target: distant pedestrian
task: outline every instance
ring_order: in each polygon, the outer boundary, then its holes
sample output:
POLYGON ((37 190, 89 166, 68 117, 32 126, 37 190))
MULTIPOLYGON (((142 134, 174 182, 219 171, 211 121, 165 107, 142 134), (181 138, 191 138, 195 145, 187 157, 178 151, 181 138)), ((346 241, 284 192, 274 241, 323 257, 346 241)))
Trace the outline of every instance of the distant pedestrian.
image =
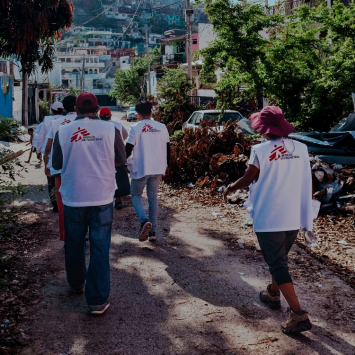
MULTIPOLYGON (((122 209, 123 206, 121 198, 130 194, 130 184, 125 164, 120 166, 116 166, 116 180, 117 188, 115 192, 115 209, 122 209)), ((111 110, 107 107, 103 107, 100 111, 99 115, 101 120, 111 122, 121 133, 122 137, 124 141, 127 139, 128 135, 127 131, 120 122, 111 120, 112 116, 111 110)))
POLYGON ((66 115, 62 117, 52 121, 47 134, 46 139, 47 143, 46 145, 44 157, 45 167, 45 174, 48 176, 53 176, 55 179, 55 189, 56 201, 58 208, 60 240, 64 242, 65 238, 64 219, 63 204, 60 192, 59 190, 61 186, 61 170, 55 170, 52 166, 52 151, 53 141, 56 134, 61 126, 71 123, 77 116, 75 109, 76 103, 76 96, 72 95, 67 95, 63 100, 63 105, 66 115))
POLYGON ((30 162, 32 155, 33 151, 35 151, 35 148, 33 146, 33 142, 34 132, 33 128, 29 128, 28 131, 29 136, 30 134, 30 142, 26 145, 31 145, 31 147, 28 161, 24 162, 26 163, 30 163, 30 162))
POLYGON ((124 145, 120 132, 112 126, 100 120, 97 115, 99 108, 96 96, 90 93, 84 93, 77 96, 76 105, 77 117, 72 123, 61 126, 56 134, 53 145, 52 165, 55 170, 61 170, 62 183, 60 188, 64 209, 65 241, 65 263, 68 282, 74 292, 85 292, 86 299, 91 314, 103 314, 110 305, 108 298, 110 293, 110 270, 109 255, 113 214, 113 205, 112 200, 115 190, 115 165, 124 165, 126 161, 124 145), (90 252, 90 262, 87 270, 85 261, 86 235, 89 228, 90 252))
POLYGON ((165 125, 151 119, 152 105, 150 102, 141 102, 136 105, 136 110, 139 122, 131 126, 126 146, 126 153, 128 160, 128 168, 130 172, 131 180, 131 194, 134 207, 138 215, 141 226, 140 231, 139 240, 143 242, 149 238, 150 241, 156 241, 156 236, 158 209, 158 189, 162 176, 169 173, 168 167, 170 158, 170 143, 168 131, 165 125), (147 218, 142 198, 143 191, 147 186, 147 192, 149 208, 149 219, 147 218))
POLYGON ((249 166, 244 176, 236 182, 228 186, 224 193, 225 200, 232 193, 250 186, 250 197, 245 207, 249 211, 254 223, 254 230, 256 234, 263 254, 272 276, 272 282, 265 291, 260 292, 260 299, 272 309, 277 309, 281 308, 280 297, 280 290, 290 307, 290 315, 288 321, 281 326, 283 332, 287 334, 298 333, 308 330, 312 327, 307 311, 303 310, 296 295, 288 267, 288 254, 297 237, 298 232, 301 226, 312 232, 313 224, 312 197, 312 184, 311 171, 307 146, 303 144, 288 138, 289 134, 293 132, 294 127, 285 120, 282 110, 274 106, 268 106, 258 113, 252 115, 250 119, 252 127, 266 138, 267 142, 256 145, 252 148, 249 166))

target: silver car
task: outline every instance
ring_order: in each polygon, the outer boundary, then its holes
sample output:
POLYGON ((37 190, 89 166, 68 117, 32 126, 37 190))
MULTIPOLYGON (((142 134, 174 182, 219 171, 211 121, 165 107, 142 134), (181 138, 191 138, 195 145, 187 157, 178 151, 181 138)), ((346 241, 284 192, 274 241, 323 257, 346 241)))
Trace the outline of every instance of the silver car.
POLYGON ((232 110, 228 110, 224 111, 222 118, 220 118, 221 110, 200 110, 194 112, 187 121, 183 124, 182 128, 183 132, 186 128, 196 128, 200 126, 200 123, 203 119, 210 120, 214 119, 220 126, 220 129, 222 129, 222 123, 231 120, 237 123, 241 131, 247 135, 252 135, 257 133, 251 126, 250 121, 242 116, 242 114, 237 111, 232 110))
POLYGON ((137 120, 137 113, 135 109, 135 107, 130 107, 127 112, 127 120, 128 122, 137 120))

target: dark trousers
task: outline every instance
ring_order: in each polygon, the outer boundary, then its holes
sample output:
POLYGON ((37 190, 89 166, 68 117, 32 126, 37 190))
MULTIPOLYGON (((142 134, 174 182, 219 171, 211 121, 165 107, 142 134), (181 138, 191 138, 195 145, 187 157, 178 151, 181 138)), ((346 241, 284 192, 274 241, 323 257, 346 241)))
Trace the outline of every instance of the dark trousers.
POLYGON ((55 191, 55 178, 54 176, 48 177, 47 175, 48 186, 48 190, 49 196, 51 203, 54 208, 57 208, 56 196, 55 191))
POLYGON ((298 230, 293 231, 277 232, 256 232, 260 247, 263 254, 265 260, 269 267, 269 270, 275 281, 278 286, 287 283, 292 283, 292 279, 289 273, 288 268, 288 254, 298 235, 298 230))
POLYGON ((118 198, 130 195, 130 184, 128 175, 126 171, 126 167, 123 165, 116 167, 116 179, 117 189, 115 192, 115 198, 118 198))
POLYGON ((71 287, 76 288, 81 287, 86 281, 85 292, 86 300, 89 305, 100 305, 105 303, 109 297, 110 289, 110 270, 109 255, 111 239, 111 233, 113 217, 113 203, 103 206, 81 207, 71 207, 64 205, 65 246, 65 264, 68 282, 71 287), (90 261, 88 269, 86 266, 86 235, 89 227, 90 253, 90 261))

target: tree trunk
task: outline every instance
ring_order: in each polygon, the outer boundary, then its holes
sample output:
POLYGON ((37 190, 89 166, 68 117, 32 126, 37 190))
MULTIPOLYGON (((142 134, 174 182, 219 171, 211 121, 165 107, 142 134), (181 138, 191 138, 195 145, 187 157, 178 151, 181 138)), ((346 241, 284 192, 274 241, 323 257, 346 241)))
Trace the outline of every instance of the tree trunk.
POLYGON ((28 125, 28 76, 26 72, 23 76, 22 85, 23 85, 22 90, 22 123, 26 128, 28 125))

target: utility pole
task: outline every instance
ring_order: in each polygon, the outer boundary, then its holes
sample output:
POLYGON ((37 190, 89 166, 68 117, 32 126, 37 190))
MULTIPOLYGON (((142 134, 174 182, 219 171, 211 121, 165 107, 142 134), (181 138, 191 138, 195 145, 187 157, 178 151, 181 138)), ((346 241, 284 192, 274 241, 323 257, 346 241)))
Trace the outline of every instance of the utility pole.
POLYGON ((149 49, 149 42, 148 31, 148 27, 146 24, 144 28, 145 30, 146 47, 147 65, 147 76, 148 82, 147 95, 148 97, 148 93, 151 94, 151 79, 150 70, 151 72, 150 66, 149 49))
POLYGON ((85 55, 84 53, 83 58, 82 74, 81 82, 81 86, 82 92, 84 92, 85 82, 85 55))
POLYGON ((192 82, 192 27, 193 11, 191 8, 190 0, 186 0, 186 16, 185 18, 187 26, 187 33, 188 51, 187 55, 188 69, 188 73, 189 81, 192 82))

